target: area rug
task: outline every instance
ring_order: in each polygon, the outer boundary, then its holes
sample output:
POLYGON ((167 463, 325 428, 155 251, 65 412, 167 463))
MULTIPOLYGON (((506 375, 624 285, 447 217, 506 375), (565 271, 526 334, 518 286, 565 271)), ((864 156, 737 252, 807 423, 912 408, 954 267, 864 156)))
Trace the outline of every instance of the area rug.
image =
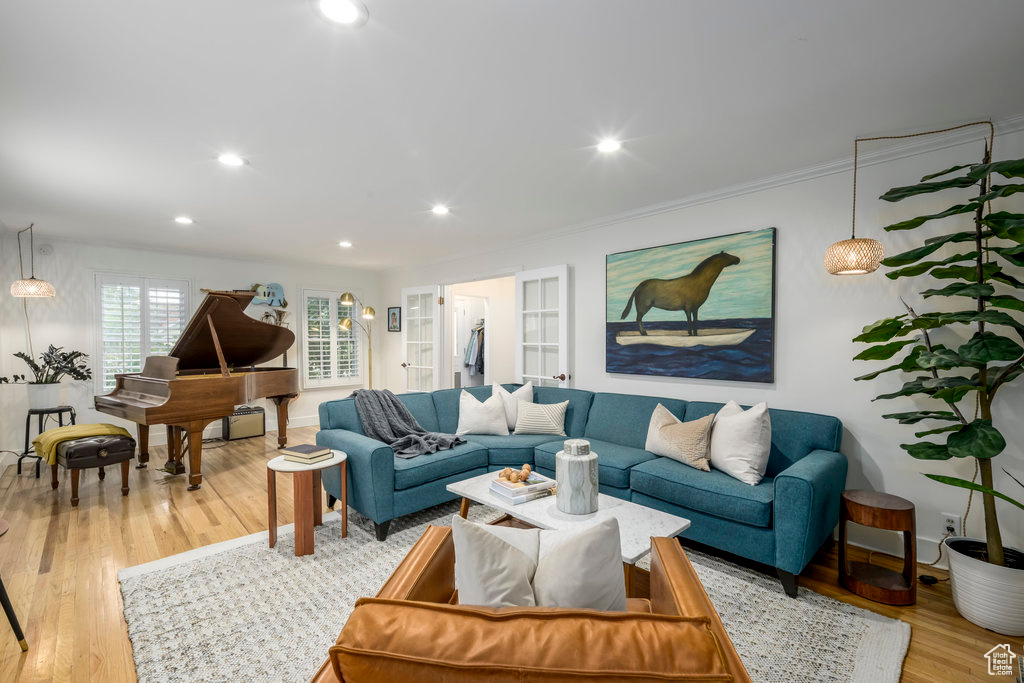
MULTIPOLYGON (((268 548, 266 531, 119 571, 124 610, 139 681, 308 681, 325 658, 359 596, 373 596, 429 524, 447 524, 459 505, 451 502, 394 521, 387 542, 376 542, 371 521, 352 511, 347 539, 340 538, 340 520, 336 513, 323 516, 325 524, 315 531, 315 555, 295 558, 293 530, 282 526, 275 549, 268 548)), ((898 682, 910 637, 910 626, 801 588, 796 600, 784 596, 776 579, 691 550, 687 552, 754 681, 802 682, 841 681, 879 683, 898 682)), ((498 514, 480 505, 470 509, 471 520, 488 521, 498 514)))

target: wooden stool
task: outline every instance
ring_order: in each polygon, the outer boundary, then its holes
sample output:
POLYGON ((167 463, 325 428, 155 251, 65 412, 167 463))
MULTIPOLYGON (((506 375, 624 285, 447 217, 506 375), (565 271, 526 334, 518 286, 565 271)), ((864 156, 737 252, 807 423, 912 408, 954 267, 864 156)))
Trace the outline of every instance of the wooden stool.
POLYGON ((846 490, 841 495, 840 537, 839 544, 839 576, 841 585, 855 594, 882 603, 894 605, 910 605, 916 601, 916 536, 915 509, 913 503, 897 496, 861 490, 846 490), (904 567, 902 573, 863 562, 847 562, 847 522, 852 522, 869 527, 903 532, 904 548, 904 567))

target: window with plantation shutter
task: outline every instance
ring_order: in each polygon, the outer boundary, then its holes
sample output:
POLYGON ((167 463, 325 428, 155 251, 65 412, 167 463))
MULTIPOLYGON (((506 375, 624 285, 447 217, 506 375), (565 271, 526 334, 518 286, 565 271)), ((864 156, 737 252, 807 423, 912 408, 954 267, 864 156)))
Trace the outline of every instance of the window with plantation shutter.
POLYGON ((302 325, 303 343, 305 351, 303 380, 305 387, 318 387, 362 384, 361 337, 362 333, 357 324, 363 322, 359 317, 356 307, 342 305, 340 301, 341 291, 303 290, 303 308, 304 320, 302 325), (345 317, 352 317, 353 323, 350 330, 342 330, 341 323, 345 317))
POLYGON ((146 357, 152 355, 167 355, 177 341, 189 319, 189 282, 184 280, 170 280, 102 274, 96 278, 99 326, 94 374, 103 392, 114 389, 116 374, 140 372, 146 357))

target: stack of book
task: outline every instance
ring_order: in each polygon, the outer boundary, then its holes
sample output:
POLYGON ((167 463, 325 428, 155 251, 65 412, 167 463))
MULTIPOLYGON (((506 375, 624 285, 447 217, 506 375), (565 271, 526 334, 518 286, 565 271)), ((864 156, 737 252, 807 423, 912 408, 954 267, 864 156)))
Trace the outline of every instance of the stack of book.
POLYGON ((304 464, 312 464, 331 459, 333 456, 332 450, 327 447, 310 444, 298 444, 300 445, 290 446, 281 450, 284 460, 304 464))
POLYGON ((518 482, 512 482, 506 479, 498 478, 492 481, 490 488, 493 493, 503 498, 506 502, 510 502, 515 505, 551 495, 555 492, 555 480, 531 471, 527 480, 518 482))

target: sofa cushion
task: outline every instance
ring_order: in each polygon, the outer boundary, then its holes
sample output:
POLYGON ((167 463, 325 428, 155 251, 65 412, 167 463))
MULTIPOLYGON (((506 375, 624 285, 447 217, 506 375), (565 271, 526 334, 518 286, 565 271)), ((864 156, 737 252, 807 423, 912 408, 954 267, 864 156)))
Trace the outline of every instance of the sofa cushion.
POLYGON ((563 608, 492 608, 360 597, 330 653, 333 668, 345 681, 530 681, 534 683, 578 681, 740 681, 742 669, 729 666, 722 643, 715 635, 703 611, 687 617, 629 611, 609 612, 563 608))
MULTIPOLYGON (((535 447, 542 444, 551 443, 554 438, 550 435, 512 435, 506 436, 484 435, 466 435, 467 441, 481 445, 488 449, 490 465, 511 465, 534 464, 534 451, 535 447)), ((559 450, 563 441, 558 440, 559 450)))
MULTIPOLYGON (((598 484, 627 489, 630 485, 629 470, 634 466, 658 457, 642 449, 625 446, 619 444, 591 439, 591 450, 598 454, 598 484)), ((535 450, 535 465, 555 472, 555 454, 562 449, 564 440, 539 445, 535 450)))
MULTIPOLYGON (((814 450, 840 451, 842 435, 842 423, 838 418, 819 414, 769 408, 772 431, 772 445, 765 474, 766 478, 775 476, 814 450)), ((689 402, 686 407, 685 420, 694 420, 709 414, 717 413, 725 404, 705 402, 689 402)), ((750 408, 744 404, 743 409, 750 408)))
POLYGON ((354 399, 350 398, 340 399, 323 403, 319 405, 320 425, 321 430, 334 429, 345 429, 365 436, 355 405, 354 399))
POLYGON ((446 476, 463 472, 474 468, 487 466, 487 449, 482 445, 471 443, 465 443, 448 450, 439 451, 431 454, 424 454, 409 459, 395 457, 395 490, 401 490, 436 480, 446 476))
POLYGON ((770 527, 772 523, 772 512, 774 493, 774 479, 766 478, 754 487, 719 471, 703 472, 671 459, 659 457, 634 466, 630 475, 630 485, 632 490, 684 507, 729 520, 753 526, 770 527))
POLYGON ((660 403, 676 417, 682 420, 687 402, 681 400, 644 396, 608 393, 596 393, 593 398, 584 435, 587 439, 604 441, 643 450, 645 444, 649 423, 656 406, 660 403))
POLYGON ((420 425, 424 429, 430 432, 435 432, 439 431, 438 417, 434 405, 433 400, 430 393, 407 393, 398 395, 399 400, 407 407, 420 425))
POLYGON ((569 404, 565 416, 565 432, 568 437, 582 437, 586 428, 589 412, 594 394, 589 391, 556 387, 534 387, 534 403, 549 404, 559 403, 568 400, 569 404))

